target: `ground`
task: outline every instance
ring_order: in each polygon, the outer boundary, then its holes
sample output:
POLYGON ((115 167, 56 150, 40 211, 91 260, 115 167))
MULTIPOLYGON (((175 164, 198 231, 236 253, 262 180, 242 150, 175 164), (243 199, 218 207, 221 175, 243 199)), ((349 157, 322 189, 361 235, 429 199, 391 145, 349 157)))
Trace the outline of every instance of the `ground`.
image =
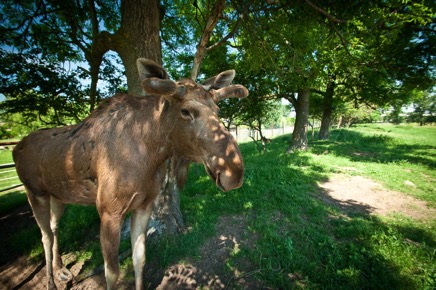
MULTIPOLYGON (((166 269, 156 269, 152 260, 147 265, 145 271, 145 278, 150 282, 149 287, 162 290, 171 289, 258 289, 261 284, 255 277, 256 269, 250 261, 242 259, 238 262, 238 267, 233 269, 233 274, 225 269, 226 260, 234 253, 245 247, 255 247, 257 237, 252 232, 247 230, 247 216, 221 216, 216 225, 216 235, 205 242, 201 249, 200 259, 172 265, 166 269)), ((382 216, 386 216, 397 213, 416 219, 425 220, 436 216, 436 211, 428 207, 426 203, 401 193, 388 190, 379 184, 365 177, 337 174, 324 183, 319 184, 320 191, 319 195, 324 202, 338 206, 347 210, 382 216)), ((44 262, 36 264, 23 257, 10 256, 8 264, 0 266, 0 289, 45 289, 46 282, 44 262)), ((79 281, 72 285, 57 285, 62 289, 104 289, 104 276, 100 267, 94 274, 84 275, 81 271, 83 264, 74 262, 74 258, 66 254, 62 257, 75 276, 79 275, 79 281)), ((13 230, 24 226, 30 222, 34 222, 31 210, 26 206, 0 218, 0 230, 3 238, 8 238, 13 230)), ((127 289, 134 288, 131 282, 121 286, 127 289)), ((8 255, 8 251, 3 251, 0 255, 8 255)))

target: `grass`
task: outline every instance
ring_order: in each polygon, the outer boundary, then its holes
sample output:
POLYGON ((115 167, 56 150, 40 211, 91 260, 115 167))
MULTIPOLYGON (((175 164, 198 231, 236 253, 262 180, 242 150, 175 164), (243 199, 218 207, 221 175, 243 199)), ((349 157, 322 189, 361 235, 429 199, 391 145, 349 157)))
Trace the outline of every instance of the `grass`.
MULTIPOLYGON (((266 153, 259 156, 253 143, 241 144, 246 169, 244 187, 228 193, 221 193, 203 172, 198 177, 195 170, 191 170, 189 180, 181 196, 181 206, 187 226, 191 228, 190 232, 171 238, 162 238, 156 243, 149 244, 147 250, 147 260, 158 260, 161 267, 165 268, 175 263, 201 259, 200 249, 208 239, 215 234, 215 226, 220 216, 243 216, 247 222, 247 230, 253 238, 254 247, 244 247, 230 256, 225 266, 230 273, 239 268, 241 259, 249 262, 256 271, 253 275, 265 287, 276 289, 303 288, 320 289, 436 289, 436 219, 420 221, 403 216, 376 217, 365 213, 352 213, 346 208, 325 202, 318 184, 327 181, 333 174, 362 175, 377 181, 387 188, 392 189, 425 201, 434 208, 436 204, 434 188, 436 156, 436 127, 419 127, 372 124, 332 131, 329 141, 310 141, 310 151, 286 154, 289 136, 278 137, 270 144, 266 153), (412 182, 416 187, 405 185, 406 180, 412 182)), ((98 215, 93 207, 69 206, 63 218, 60 228, 60 246, 63 252, 74 252, 86 259, 96 260, 90 267, 102 263, 98 239, 98 215)), ((36 229, 28 229, 16 234, 13 242, 20 241, 19 245, 14 246, 17 251, 24 253, 34 252, 38 259, 44 259, 36 229)), ((121 246, 128 249, 128 242, 121 246)))
MULTIPOLYGON (((0 213, 7 212, 25 203, 27 199, 23 191, 15 190, 0 192, 0 213)), ((16 185, 21 184, 21 182, 18 178, 16 173, 15 168, 7 168, 3 169, 0 169, 0 189, 4 189, 16 185)), ((0 164, 8 164, 13 162, 11 151, 7 150, 0 150, 0 164)))

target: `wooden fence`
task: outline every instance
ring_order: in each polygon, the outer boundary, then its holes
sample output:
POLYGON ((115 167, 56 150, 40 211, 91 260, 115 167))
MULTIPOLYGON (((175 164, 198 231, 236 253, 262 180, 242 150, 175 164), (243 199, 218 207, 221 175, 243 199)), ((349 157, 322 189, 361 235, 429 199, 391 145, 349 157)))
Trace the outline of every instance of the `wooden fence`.
MULTIPOLYGON (((261 138, 258 135, 258 131, 254 131, 249 129, 250 128, 242 127, 232 127, 229 131, 234 137, 238 142, 242 142, 251 141, 252 137, 257 140, 261 138)), ((262 128, 262 132, 264 136, 265 137, 270 139, 271 138, 281 135, 288 134, 292 133, 293 129, 293 126, 286 126, 282 125, 281 127, 262 128)))
MULTIPOLYGON (((0 171, 0 176, 6 173, 14 172, 15 171, 15 164, 13 163, 9 163, 7 164, 0 164, 0 170, 5 169, 14 168, 13 170, 0 171)), ((20 184, 16 184, 8 186, 4 188, 0 188, 0 192, 3 192, 17 188, 21 186, 22 186, 21 182, 20 184)), ((14 146, 19 142, 0 142, 0 146, 1 148, 5 148, 7 146, 14 146)), ((4 181, 18 178, 18 177, 15 173, 15 176, 11 176, 3 178, 0 178, 0 182, 4 181)))

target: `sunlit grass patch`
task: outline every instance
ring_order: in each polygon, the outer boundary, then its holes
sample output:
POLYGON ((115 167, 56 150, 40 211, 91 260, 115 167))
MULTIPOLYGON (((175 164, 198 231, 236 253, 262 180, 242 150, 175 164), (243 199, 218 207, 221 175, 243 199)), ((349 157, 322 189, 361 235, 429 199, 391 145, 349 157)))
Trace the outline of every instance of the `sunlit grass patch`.
MULTIPOLYGON (((326 192, 320 185, 332 180, 334 176, 359 177, 376 181, 380 186, 425 201, 430 208, 434 208, 436 204, 434 191, 436 128, 407 127, 378 124, 373 124, 332 131, 329 141, 310 140, 310 151, 286 154, 290 135, 274 138, 266 153, 259 154, 252 143, 240 144, 245 166, 245 184, 239 189, 228 192, 220 191, 201 166, 191 168, 188 182, 181 195, 181 207, 187 228, 184 232, 176 236, 164 237, 147 245, 147 259, 151 265, 163 273, 168 267, 178 264, 198 263, 205 259, 204 246, 211 245, 210 240, 220 235, 223 222, 234 222, 226 227, 242 227, 245 233, 239 236, 236 244, 229 249, 221 270, 234 282, 245 275, 257 280, 256 286, 277 289, 303 288, 328 289, 434 289, 436 285, 435 277, 436 219, 418 220, 398 213, 385 216, 379 216, 363 211, 352 211, 353 202, 347 208, 326 197, 326 192)), ((73 252, 81 259, 87 260, 86 267, 92 268, 103 264, 98 236, 99 220, 95 207, 68 206, 60 227, 61 249, 62 253, 73 252)), ((43 259, 39 230, 35 226, 27 232, 18 232, 13 240, 23 242, 18 247, 25 253, 31 253, 39 260, 43 259)), ((125 272, 133 271, 130 257, 121 264, 125 272)), ((130 247, 130 240, 122 243, 120 253, 127 251, 130 247)), ((127 274, 127 278, 133 279, 132 274, 127 274)))

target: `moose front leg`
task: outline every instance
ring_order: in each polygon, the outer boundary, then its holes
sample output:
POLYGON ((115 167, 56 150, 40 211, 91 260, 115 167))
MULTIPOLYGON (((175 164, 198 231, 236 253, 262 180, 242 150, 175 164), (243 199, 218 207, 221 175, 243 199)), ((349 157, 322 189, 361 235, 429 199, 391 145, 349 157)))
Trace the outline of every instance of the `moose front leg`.
POLYGON ((118 254, 119 252, 120 238, 121 224, 123 220, 124 216, 105 213, 101 213, 100 216, 101 220, 100 233, 100 240, 104 261, 106 282, 107 284, 107 289, 116 289, 117 281, 120 273, 119 268, 118 254))
POLYGON ((152 211, 153 203, 149 203, 145 208, 140 208, 133 211, 131 218, 131 233, 132 255, 133 264, 135 272, 135 285, 137 290, 143 289, 143 271, 145 263, 146 257, 146 232, 149 219, 152 211))

